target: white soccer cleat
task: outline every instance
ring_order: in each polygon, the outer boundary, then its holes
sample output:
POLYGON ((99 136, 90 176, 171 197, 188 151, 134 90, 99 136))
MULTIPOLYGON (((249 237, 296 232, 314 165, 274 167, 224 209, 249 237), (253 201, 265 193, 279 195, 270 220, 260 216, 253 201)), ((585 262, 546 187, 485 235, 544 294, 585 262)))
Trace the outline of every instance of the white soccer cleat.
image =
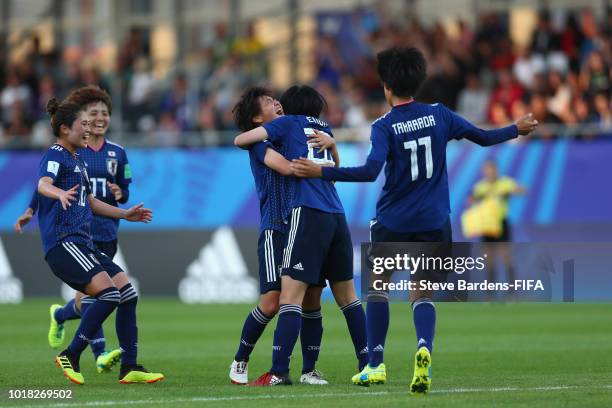
POLYGON ((301 374, 300 381, 302 384, 317 385, 328 385, 328 381, 326 381, 323 377, 322 373, 316 369, 314 369, 302 375, 301 374))
POLYGON ((241 385, 246 385, 248 382, 248 362, 244 361, 236 361, 234 360, 230 367, 229 377, 232 384, 241 385))

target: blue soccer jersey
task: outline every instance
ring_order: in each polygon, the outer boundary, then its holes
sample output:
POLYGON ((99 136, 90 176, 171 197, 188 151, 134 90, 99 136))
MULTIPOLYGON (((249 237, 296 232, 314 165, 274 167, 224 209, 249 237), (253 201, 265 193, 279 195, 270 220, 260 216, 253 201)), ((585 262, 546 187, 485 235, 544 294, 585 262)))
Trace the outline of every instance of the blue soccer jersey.
POLYGON ((59 200, 49 198, 39 194, 39 222, 45 255, 53 248, 61 243, 70 242, 81 244, 93 248, 90 229, 92 218, 92 213, 88 197, 91 192, 86 167, 78 155, 74 156, 63 147, 55 143, 47 151, 40 162, 39 173, 39 178, 46 177, 52 178, 54 186, 63 190, 68 190, 78 185, 76 199, 65 211, 59 200))
POLYGON ((450 212, 450 206, 446 160, 446 148, 448 140, 464 138, 484 146, 500 143, 518 136, 518 130, 515 124, 501 129, 485 131, 474 126, 441 104, 432 105, 412 102, 394 106, 387 114, 378 119, 372 124, 371 135, 371 150, 364 166, 349 168, 323 168, 322 177, 327 180, 348 181, 371 181, 375 180, 384 164, 386 180, 377 203, 376 218, 381 224, 392 231, 403 232, 432 231, 441 228, 447 220, 450 212))
MULTIPOLYGON (((284 115, 269 123, 263 125, 267 132, 269 139, 274 145, 279 146, 283 149, 283 155, 289 160, 305 157, 316 157, 318 154, 315 149, 308 147, 308 134, 314 129, 321 130, 331 135, 331 130, 328 124, 319 119, 300 115, 284 115)), ((329 181, 318 179, 295 179, 294 187, 293 207, 305 206, 330 213, 345 213, 334 185, 329 181)))
MULTIPOLYGON (((102 146, 97 150, 87 147, 78 151, 81 159, 85 162, 91 185, 92 194, 98 199, 110 205, 115 206, 119 204, 115 199, 114 195, 108 187, 107 182, 116 184, 121 188, 123 195, 121 203, 127 202, 129 195, 129 185, 131 182, 131 172, 127 156, 123 147, 117 144, 105 139, 102 146)), ((94 241, 98 241, 107 242, 116 240, 119 226, 119 220, 94 215, 91 228, 94 241)))
MULTIPOLYGON (((101 148, 95 150, 90 147, 76 150, 81 160, 85 163, 89 177, 92 194, 98 199, 116 207, 119 203, 115 200, 113 192, 107 187, 107 182, 117 184, 122 190, 123 196, 120 203, 127 202, 129 195, 129 185, 131 181, 131 172, 126 153, 123 147, 115 143, 105 140, 101 148)), ((99 242, 109 242, 117 239, 119 220, 94 215, 91 223, 92 240, 99 242)), ((36 211, 38 207, 39 194, 35 189, 29 207, 36 211)))
POLYGON ((260 213, 261 217, 260 228, 261 231, 271 229, 285 233, 287 229, 287 225, 286 220, 291 210, 292 194, 292 187, 294 183, 290 177, 284 177, 266 166, 264 162, 267 149, 273 146, 267 141, 254 144, 249 150, 250 164, 260 204, 260 213))

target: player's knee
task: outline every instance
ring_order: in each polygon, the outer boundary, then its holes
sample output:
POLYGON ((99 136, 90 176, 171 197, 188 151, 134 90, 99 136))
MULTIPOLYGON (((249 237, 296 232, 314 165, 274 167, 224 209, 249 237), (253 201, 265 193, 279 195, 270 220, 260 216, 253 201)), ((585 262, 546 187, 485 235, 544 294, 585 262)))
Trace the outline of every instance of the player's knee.
POLYGON ((130 282, 126 284, 119 290, 120 294, 120 304, 136 304, 138 300, 138 295, 135 289, 130 282))
POLYGON ((271 291, 261 296, 260 300, 259 307, 262 313, 269 317, 273 317, 278 313, 279 309, 279 298, 280 292, 276 291, 271 291))
POLYGON ((428 290, 416 290, 410 292, 410 296, 409 298, 410 302, 414 303, 419 301, 422 299, 426 299, 431 300, 433 293, 432 291, 428 290))
POLYGON ((370 289, 368 292, 367 297, 367 302, 388 302, 389 298, 389 296, 388 292, 370 289))
POLYGON ((321 287, 313 287, 308 289, 304 298, 302 302, 302 306, 304 310, 313 310, 320 309, 321 305, 321 295, 323 288, 321 287))
POLYGON ((427 304, 433 306, 434 306, 434 304, 433 300, 429 297, 424 296, 422 297, 421 297, 412 301, 412 309, 414 310, 417 306, 427 304))
POLYGON ((279 307, 278 303, 268 302, 264 302, 266 303, 260 303, 259 307, 263 314, 267 316, 267 317, 271 317, 275 316, 278 312, 279 311, 279 307))
MULTIPOLYGON (((104 301, 117 304, 117 306, 120 302, 121 296, 119 290, 115 287, 113 286, 102 290, 96 294, 95 298, 98 300, 104 301)), ((83 301, 85 300, 84 298, 83 301)))
POLYGON ((357 300, 354 290, 352 291, 348 290, 345 290, 341 291, 335 291, 333 292, 337 305, 342 308, 343 307, 357 300))

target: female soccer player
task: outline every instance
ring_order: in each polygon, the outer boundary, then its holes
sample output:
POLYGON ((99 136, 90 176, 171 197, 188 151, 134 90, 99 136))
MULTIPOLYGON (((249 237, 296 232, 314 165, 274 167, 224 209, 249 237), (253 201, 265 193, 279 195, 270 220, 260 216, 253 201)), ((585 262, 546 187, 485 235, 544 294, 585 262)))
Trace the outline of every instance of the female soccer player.
MULTIPOLYGON (((67 97, 69 101, 85 108, 86 116, 91 123, 90 136, 86 148, 78 150, 79 156, 86 164, 93 195, 98 199, 116 207, 127 202, 129 195, 129 185, 131 181, 131 173, 126 153, 123 147, 108 140, 105 135, 109 127, 112 110, 112 103, 109 95, 97 86, 85 86, 74 91, 67 97)), ((51 322, 48 337, 50 347, 57 348, 62 346, 65 337, 64 324, 66 320, 80 319, 94 299, 77 291, 74 298, 64 305, 52 304, 49 310, 51 322)), ((91 228, 94 245, 112 260, 117 252, 117 236, 119 220, 94 215, 91 228)), ((102 327, 90 342, 98 372, 108 372, 121 359, 121 349, 105 351, 106 343, 102 327)), ((15 224, 15 230, 19 233, 30 220, 38 207, 38 192, 34 191, 30 205, 15 224)))
POLYGON ((116 323, 117 335, 123 352, 119 383, 149 383, 162 380, 164 376, 159 373, 151 373, 137 363, 137 343, 136 306, 138 297, 126 274, 106 255, 94 246, 91 236, 90 225, 94 214, 110 218, 147 223, 152 220, 152 211, 140 204, 125 210, 115 207, 95 198, 92 193, 86 167, 76 150, 87 147, 91 125, 83 107, 68 101, 60 103, 54 98, 48 102, 47 109, 52 118, 51 125, 57 141, 44 155, 40 165, 38 187, 40 228, 46 260, 55 275, 71 287, 88 295, 95 299, 83 315, 79 326, 70 345, 56 357, 55 361, 68 379, 77 384, 85 384, 79 365, 81 353, 113 310, 117 309, 116 323))
MULTIPOLYGON (((289 360, 301 329, 302 303, 309 285, 323 285, 325 280, 329 281, 333 294, 345 317, 354 347, 360 371, 367 362, 366 321, 362 306, 355 293, 353 277, 353 247, 344 212, 333 183, 315 179, 293 180, 294 195, 292 199, 289 232, 286 238, 281 276, 281 292, 279 298, 279 315, 274 338, 272 369, 261 376, 253 385, 262 386, 292 384, 289 375, 289 360)), ((293 86, 280 98, 285 115, 261 126, 240 134, 235 140, 236 145, 243 148, 267 139, 282 149, 286 159, 310 156, 314 159, 325 160, 314 148, 310 140, 317 137, 314 128, 331 134, 329 126, 318 118, 325 106, 325 100, 316 90, 307 86, 293 86)))

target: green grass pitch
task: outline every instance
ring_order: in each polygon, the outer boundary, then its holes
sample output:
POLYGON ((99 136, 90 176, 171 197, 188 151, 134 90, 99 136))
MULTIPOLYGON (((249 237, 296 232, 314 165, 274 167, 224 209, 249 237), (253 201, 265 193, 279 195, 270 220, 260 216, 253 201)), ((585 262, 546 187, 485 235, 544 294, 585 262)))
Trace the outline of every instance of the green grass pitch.
MULTIPOLYGON (((612 407, 612 304, 437 304, 438 322, 433 360, 433 391, 427 397, 409 397, 408 392, 415 341, 409 304, 392 304, 391 326, 385 353, 389 383, 365 388, 350 385, 350 377, 356 372, 354 355, 342 314, 334 304, 324 304, 324 337, 318 366, 332 385, 255 388, 229 385, 227 374, 237 344, 242 322, 252 305, 184 305, 175 300, 145 298, 139 303, 140 360, 147 367, 164 372, 167 380, 157 384, 128 386, 118 384, 117 373, 96 374, 90 350, 84 353, 80 364, 87 383, 83 386, 70 385, 53 363, 54 351, 47 345, 48 300, 28 300, 22 305, 0 305, 0 393, 0 406, 99 407, 197 407, 362 407, 394 406, 413 407, 612 407), (72 400, 9 400, 8 389, 73 389, 72 400)), ((250 364, 250 379, 254 379, 270 366, 271 337, 277 321, 272 321, 253 353, 250 364)), ((292 379, 299 380, 301 358, 298 343, 292 365, 292 379)), ((105 327, 110 346, 117 345, 112 323, 105 327)), ((67 322, 67 335, 72 335, 78 321, 67 322)))

